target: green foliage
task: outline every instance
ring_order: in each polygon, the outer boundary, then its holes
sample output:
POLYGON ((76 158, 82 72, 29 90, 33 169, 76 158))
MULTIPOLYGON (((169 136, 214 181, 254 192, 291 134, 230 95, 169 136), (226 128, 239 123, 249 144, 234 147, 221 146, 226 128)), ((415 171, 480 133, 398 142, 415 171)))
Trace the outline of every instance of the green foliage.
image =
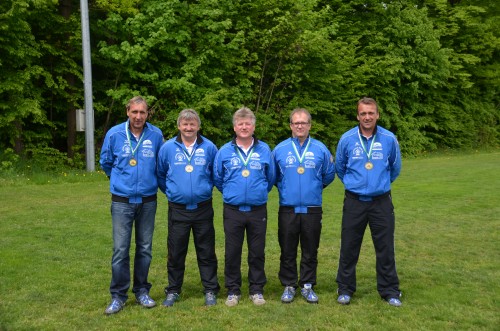
MULTIPOLYGON (((499 113, 500 97, 500 9, 497 1, 412 0, 408 1, 342 0, 255 0, 251 1, 213 0, 194 1, 174 0, 98 0, 90 2, 90 20, 92 51, 95 136, 98 148, 108 128, 124 120, 126 101, 136 94, 144 95, 154 112, 150 120, 164 130, 166 138, 176 134, 175 118, 182 108, 194 108, 199 112, 203 123, 203 133, 220 146, 232 136, 231 114, 244 105, 255 111, 258 119, 256 134, 272 146, 291 134, 287 124, 290 111, 296 107, 307 107, 313 115, 312 134, 333 149, 342 133, 357 124, 355 104, 361 96, 372 96, 378 101, 381 112, 380 124, 397 133, 405 156, 443 148, 473 148, 500 145, 499 113)), ((11 148, 21 156, 32 147, 47 146, 69 154, 79 166, 81 143, 74 129, 74 109, 83 108, 80 19, 77 2, 69 1, 4 0, 0 7, 0 149, 11 148)))
POLYGON ((75 54, 75 50, 81 50, 79 39, 70 38, 79 34, 79 21, 72 17, 64 18, 58 11, 58 1, 7 0, 0 3, 0 29, 4 32, 0 33, 0 101, 0 109, 2 116, 0 127, 0 147, 13 147, 18 154, 23 155, 33 136, 38 137, 37 144, 53 144, 54 149, 65 150, 66 126, 66 118, 68 110, 76 108, 78 100, 82 98, 75 94, 78 90, 74 83, 75 77, 81 77, 80 68, 74 59, 79 59, 81 52, 75 54), (63 128, 61 133, 57 128, 63 128))
POLYGON ((5 172, 13 170, 16 165, 18 164, 19 160, 19 155, 15 154, 14 150, 12 148, 8 148, 0 152, 0 171, 5 172))
POLYGON ((35 172, 49 172, 49 173, 65 171, 69 167, 73 167, 75 164, 72 159, 68 158, 65 153, 61 153, 59 150, 49 147, 45 147, 39 146, 26 149, 28 158, 27 164, 30 169, 35 172))

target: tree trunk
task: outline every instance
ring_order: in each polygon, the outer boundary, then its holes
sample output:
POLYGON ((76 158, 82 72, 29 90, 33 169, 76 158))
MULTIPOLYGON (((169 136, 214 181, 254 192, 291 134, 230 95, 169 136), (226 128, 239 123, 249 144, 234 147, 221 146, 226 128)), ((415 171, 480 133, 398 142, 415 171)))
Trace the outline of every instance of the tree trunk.
POLYGON ((14 137, 14 150, 17 155, 24 155, 25 149, 22 132, 23 132, 23 125, 21 121, 17 120, 14 123, 15 128, 16 126, 16 131, 14 137))

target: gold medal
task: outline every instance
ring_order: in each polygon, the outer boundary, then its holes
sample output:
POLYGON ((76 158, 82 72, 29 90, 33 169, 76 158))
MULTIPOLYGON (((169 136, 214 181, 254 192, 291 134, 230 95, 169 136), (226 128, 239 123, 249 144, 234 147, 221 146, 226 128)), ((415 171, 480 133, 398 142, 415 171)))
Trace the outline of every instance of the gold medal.
POLYGON ((189 164, 185 166, 185 171, 189 173, 191 173, 194 169, 192 165, 189 164))
POLYGON ((373 169, 373 165, 374 166, 372 162, 368 161, 367 163, 366 161, 365 167, 368 171, 369 170, 373 169))
POLYGON ((137 164, 137 160, 135 158, 131 158, 129 161, 129 165, 132 166, 136 166, 137 164))
POLYGON ((244 177, 248 177, 250 175, 250 171, 248 169, 244 169, 242 172, 242 176, 244 177))
POLYGON ((297 173, 300 174, 304 174, 305 170, 305 168, 301 166, 300 165, 297 169, 297 173))

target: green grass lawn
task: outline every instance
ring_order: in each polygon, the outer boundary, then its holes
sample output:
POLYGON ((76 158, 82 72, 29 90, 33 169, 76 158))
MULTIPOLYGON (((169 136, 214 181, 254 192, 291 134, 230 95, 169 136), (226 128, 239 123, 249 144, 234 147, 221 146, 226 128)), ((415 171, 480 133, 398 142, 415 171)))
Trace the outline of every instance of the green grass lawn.
MULTIPOLYGON (((498 330, 500 326, 500 246, 499 242, 500 208, 500 152, 495 151, 486 153, 469 153, 404 160, 402 174, 393 186, 393 196, 396 209, 396 258, 403 296, 403 307, 395 308, 382 301, 376 291, 375 260, 372 242, 367 229, 357 272, 358 289, 350 306, 337 305, 335 279, 338 261, 343 188, 338 179, 324 191, 324 208, 323 229, 320 247, 317 292, 321 303, 312 306, 299 297, 290 305, 280 303, 282 288, 277 277, 279 265, 279 247, 277 237, 277 193, 274 189, 270 194, 266 257, 268 283, 265 288, 266 305, 257 307, 248 300, 247 269, 246 261, 242 266, 244 295, 239 305, 230 309, 224 305, 225 289, 221 291, 216 307, 203 307, 203 295, 193 245, 189 249, 185 281, 180 301, 171 308, 160 307, 167 283, 166 260, 167 215, 165 198, 161 197, 157 215, 150 277, 153 287, 150 294, 160 306, 147 310, 135 304, 132 292, 123 312, 107 317, 103 313, 109 301, 110 263, 112 251, 110 204, 107 178, 102 174, 62 174, 58 177, 14 178, 3 176, 0 180, 0 330, 332 330, 498 330)), ((224 239, 220 193, 216 192, 214 198, 219 280, 223 288, 224 239)))

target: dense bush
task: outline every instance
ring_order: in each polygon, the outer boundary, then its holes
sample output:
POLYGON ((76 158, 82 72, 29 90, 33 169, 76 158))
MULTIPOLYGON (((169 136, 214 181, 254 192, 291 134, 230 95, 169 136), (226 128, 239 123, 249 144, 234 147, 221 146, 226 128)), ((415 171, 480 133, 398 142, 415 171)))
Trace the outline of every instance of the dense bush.
MULTIPOLYGON (((202 119, 202 132, 220 146, 232 136, 231 114, 244 104, 257 113, 257 134, 273 146, 290 134, 287 123, 289 112, 297 106, 308 108, 313 115, 312 135, 321 139, 333 150, 342 132, 356 125, 355 104, 361 96, 371 96, 379 101, 381 115, 380 124, 397 133, 404 155, 413 155, 442 148, 475 148, 499 145, 500 66, 500 9, 497 1, 423 0, 402 1, 280 0, 206 0, 202 1, 158 0, 101 0, 90 2, 93 80, 97 154, 106 130, 125 119, 125 102, 138 93, 147 98, 154 112, 151 121, 162 128, 167 139, 176 133, 175 120, 179 111, 187 107, 198 110, 202 119)), ((83 107, 79 2, 70 1, 5 0, 0 3, 0 117, 0 150, 10 149, 23 158, 43 159, 56 168, 61 163, 82 167, 83 135, 75 131, 75 110, 83 107)))

